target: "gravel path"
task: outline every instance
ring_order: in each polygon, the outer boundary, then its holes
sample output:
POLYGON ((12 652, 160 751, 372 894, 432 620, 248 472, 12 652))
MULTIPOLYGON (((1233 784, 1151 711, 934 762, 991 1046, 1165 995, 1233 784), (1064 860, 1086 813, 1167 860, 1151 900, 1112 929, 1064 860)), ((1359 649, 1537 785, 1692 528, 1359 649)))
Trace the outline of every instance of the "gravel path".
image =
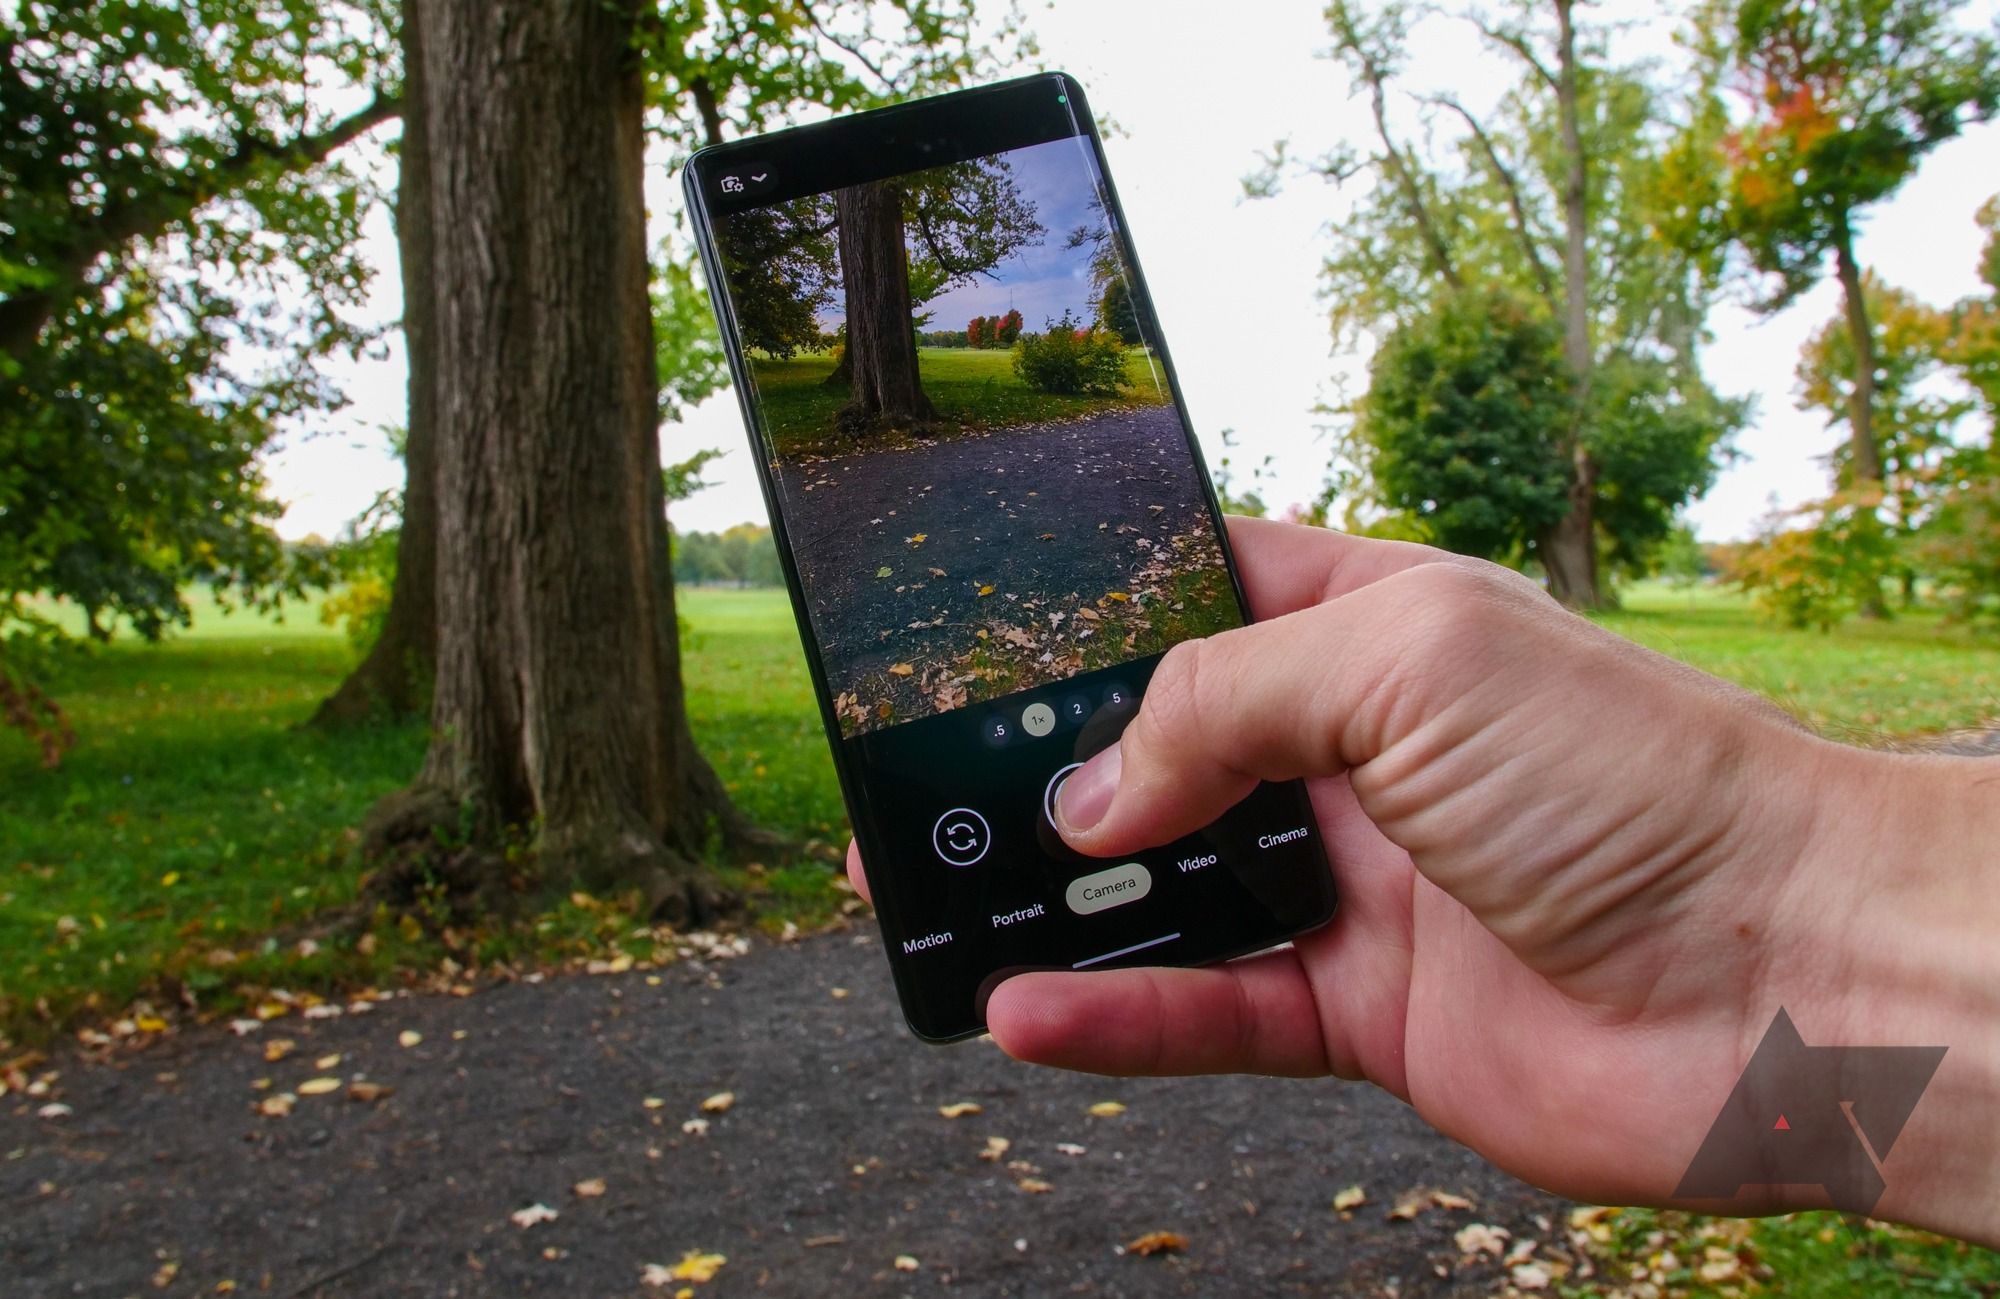
POLYGON ((44 1099, 0 1098, 0 1295, 211 1295, 224 1280, 258 1296, 673 1295, 642 1283, 644 1268, 703 1250, 728 1259, 696 1295, 1027 1295, 1492 1294, 1502 1274, 1496 1262, 1462 1263, 1452 1233, 1477 1220, 1540 1236, 1535 1215, 1557 1221, 1564 1207, 1436 1135, 1402 1105, 1363 1086, 1234 1078, 1169 1081, 1104 1080, 1021 1067, 983 1040, 945 1049, 919 1045, 901 1027, 872 926, 714 962, 493 986, 468 997, 410 996, 327 1020, 280 1019, 239 1037, 220 1025, 190 1030, 108 1065, 57 1059, 64 1118, 38 1117, 44 1099), (362 1077, 394 1089, 374 1102, 302 1093, 288 1117, 258 1116, 254 1102, 318 1076, 362 1077), (1468 1196, 1477 1206, 1390 1222, 1383 1210, 1398 1194, 1421 1186, 1468 1196), (1186 1252, 1141 1257, 1119 1247, 1162 1229, 1186 1236, 1186 1252), (1329 1203, 1348 1184, 1366 1187, 1370 1201, 1344 1221, 1329 1203), (509 1215, 538 1203, 560 1216, 523 1229, 509 1215), (734 1105, 703 1117, 703 1099, 727 1090, 734 1105), (961 1101, 983 1112, 947 1120, 938 1107, 961 1101), (295 1039, 290 1056, 267 1063, 268 1042, 295 1039), (981 1159, 993 1136, 1012 1143, 1000 1158, 981 1159), (1107 1099, 1128 1107, 1113 1118, 1089 1113, 1107 1099), (574 1186, 602 1178, 602 1195, 578 1196, 574 1186))

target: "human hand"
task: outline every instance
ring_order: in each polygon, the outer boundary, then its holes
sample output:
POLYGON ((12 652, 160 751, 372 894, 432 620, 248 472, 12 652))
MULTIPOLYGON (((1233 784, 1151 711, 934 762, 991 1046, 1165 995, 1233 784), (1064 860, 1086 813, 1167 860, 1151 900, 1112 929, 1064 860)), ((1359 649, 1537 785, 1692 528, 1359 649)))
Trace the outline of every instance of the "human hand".
MULTIPOLYGON (((1884 813, 1884 783, 1945 779, 1941 768, 1821 742, 1756 697, 1645 650, 1564 611, 1519 574, 1431 549, 1240 519, 1231 534, 1258 624, 1176 647, 1161 663, 1125 736, 1065 783, 1057 818, 1070 845, 1096 857, 1124 854, 1198 830, 1262 781, 1305 777, 1341 884, 1341 908, 1333 924, 1281 950, 1212 968, 1028 974, 1007 980, 987 1004, 988 1027, 1003 1049, 1024 1060, 1118 1075, 1243 1071, 1369 1079, 1411 1102, 1432 1124, 1521 1176, 1567 1195, 1605 1202, 1663 1201, 1671 1192, 1779 1006, 1787 1006, 1812 1042, 1947 1044, 1956 1026, 1889 1004, 1906 968, 1868 939, 1872 927, 1901 920, 1953 928, 1934 894, 1897 913, 1873 899, 1882 846, 1917 826, 1884 813)), ((1928 1133, 1922 1110, 1891 1154, 1889 1213, 1925 1158, 1963 1163, 1967 1153, 1928 1133)), ((1781 1203, 1768 1191, 1736 1208, 1768 1209, 1781 1203)))

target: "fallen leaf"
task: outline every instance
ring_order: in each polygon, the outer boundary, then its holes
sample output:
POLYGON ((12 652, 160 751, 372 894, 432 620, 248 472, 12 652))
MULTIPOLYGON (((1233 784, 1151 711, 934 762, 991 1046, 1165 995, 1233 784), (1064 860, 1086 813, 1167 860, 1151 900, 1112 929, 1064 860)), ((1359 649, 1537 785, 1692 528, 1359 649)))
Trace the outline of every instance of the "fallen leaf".
POLYGON ((1075 1143, 1062 1142, 1055 1145, 1058 1152, 1071 1157, 1080 1157, 1087 1153, 1086 1147, 1075 1143))
POLYGON ((264 1059, 268 1062, 276 1062, 281 1061, 291 1054, 296 1048, 294 1040, 287 1038, 278 1038, 267 1041, 264 1050, 264 1059))
POLYGON ((574 1184, 572 1188, 574 1194, 580 1198, 595 1198, 603 1196, 606 1192, 607 1187, 604 1179, 600 1177, 582 1180, 574 1184))
POLYGON ((887 566, 880 566, 875 575, 878 580, 892 576, 892 569, 887 566))
POLYGON ((1333 1209, 1338 1212, 1345 1212, 1365 1203, 1367 1199, 1365 1190, 1357 1184, 1346 1188, 1337 1193, 1333 1200, 1333 1209))
POLYGON ((1439 1208, 1449 1210, 1471 1210, 1474 1206, 1472 1201, 1464 1197, 1440 1190, 1434 1190, 1431 1195, 1432 1202, 1439 1208))
POLYGON ((258 1114, 265 1117, 284 1117, 291 1114, 297 1099, 292 1093, 281 1093, 276 1095, 266 1097, 259 1101, 255 1107, 258 1114))
POLYGON ((158 1289, 165 1289, 171 1286, 177 1275, 181 1266, 178 1261, 169 1260, 162 1263, 156 1270, 152 1278, 152 1285, 158 1289))
POLYGON ((300 1095, 309 1096, 324 1095, 338 1090, 343 1086, 340 1078, 332 1076, 318 1076, 307 1080, 299 1084, 296 1090, 300 1095))
POLYGON ((559 1216, 558 1211, 539 1202, 513 1212, 509 1217, 518 1228, 527 1229, 539 1224, 556 1220, 559 1216))
POLYGON ((992 584, 979 586, 977 594, 981 597, 989 596, 993 594, 995 589, 992 584))
POLYGON ((136 1028, 142 1032, 155 1033, 164 1032, 168 1026, 167 1021, 159 1016, 143 1014, 136 1016, 136 1028))
MULTIPOLYGON (((1511 1280, 1516 1287, 1525 1290, 1540 1290, 1548 1287, 1551 1280, 1549 1272, 1541 1265, 1532 1263, 1515 1267, 1511 1273, 1511 1280)), ((1707 1276, 1708 1269, 1703 1267, 1704 1280, 1716 1280, 1722 1278, 1712 1278, 1707 1276)))
POLYGON ((684 1121, 680 1128, 686 1134, 696 1136, 705 1136, 709 1129, 710 1123, 709 1119, 696 1117, 684 1121))
POLYGON ((1009 1150, 1011 1143, 1007 1138, 996 1136, 987 1136, 986 1141, 986 1148, 980 1152, 979 1158, 989 1162, 996 1162, 1009 1150))
POLYGON ((314 1068, 321 1070, 329 1070, 335 1068, 340 1064, 342 1057, 339 1053, 331 1053, 318 1058, 315 1062, 314 1068))
POLYGON ((1116 1101, 1101 1101, 1090 1106, 1088 1111, 1093 1117, 1108 1118, 1118 1116, 1126 1112, 1126 1107, 1123 1103, 1116 1101))
POLYGON ((1076 616, 1081 619, 1095 622, 1101 620, 1101 615, 1095 610, 1090 607, 1079 608, 1076 612, 1076 616))
POLYGON ((1469 1256, 1484 1253, 1499 1256, 1505 1252, 1505 1243, 1512 1233, 1503 1228, 1481 1223, 1474 1223, 1458 1231, 1453 1238, 1461 1253, 1469 1256))
POLYGON ((51 1102, 41 1106, 37 1111, 37 1116, 43 1119, 57 1119, 71 1117, 75 1110, 69 1105, 62 1102, 51 1102))
POLYGON ((393 1093, 393 1088, 382 1084, 370 1081, 356 1081, 349 1085, 347 1094, 350 1100, 365 1103, 374 1103, 393 1093))
POLYGON ((700 1283, 705 1283, 712 1280, 721 1267, 727 1262, 726 1256, 716 1253, 703 1253, 699 1251, 689 1251, 671 1270, 672 1279, 700 1283))
POLYGON ((1160 1253, 1183 1252, 1188 1246, 1187 1238, 1178 1233, 1167 1231, 1157 1231, 1144 1234, 1126 1245, 1126 1252, 1144 1257, 1160 1253))
POLYGON ((982 1108, 978 1103, 966 1101, 947 1104, 939 1107, 938 1112, 941 1116, 947 1119, 956 1119, 982 1113, 982 1108))
POLYGON ((931 567, 927 569, 931 576, 938 578, 943 578, 948 576, 946 569, 935 567, 931 567))
POLYGON ((399 1033, 398 1038, 399 1045, 405 1048, 412 1048, 420 1044, 423 1040, 423 1035, 416 1030, 406 1029, 399 1033))
POLYGON ((664 1099, 652 1096, 649 1096, 642 1099, 642 1107, 649 1110, 656 1110, 664 1107, 665 1103, 664 1099))
POLYGON ((905 1254, 896 1256, 893 1265, 896 1270, 904 1272, 914 1272, 919 1270, 921 1265, 918 1259, 910 1255, 905 1254))
POLYGON ((706 1113, 718 1114, 725 1113, 734 1105, 736 1099, 733 1092, 724 1091, 711 1095, 701 1102, 701 1110, 706 1113))
POLYGON ((906 662, 891 665, 888 669, 888 673, 901 677, 907 677, 912 675, 914 671, 913 665, 906 662))
POLYGON ((1022 1177, 1017 1184, 1020 1190, 1029 1194, 1046 1194, 1052 1192, 1054 1188, 1050 1183, 1035 1177, 1022 1177))
POLYGON ((927 538, 927 534, 919 532, 907 539, 910 545, 913 547, 921 545, 927 538))
POLYGON ((1427 1196, 1422 1190, 1405 1192, 1397 1197, 1387 1215, 1388 1219, 1406 1221, 1415 1219, 1427 1205, 1427 1196))

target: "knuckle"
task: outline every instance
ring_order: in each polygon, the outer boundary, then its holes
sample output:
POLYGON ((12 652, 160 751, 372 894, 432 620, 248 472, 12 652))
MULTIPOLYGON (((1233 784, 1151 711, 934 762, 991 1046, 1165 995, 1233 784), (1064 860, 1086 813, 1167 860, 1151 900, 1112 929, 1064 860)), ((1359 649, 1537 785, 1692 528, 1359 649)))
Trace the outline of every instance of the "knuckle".
POLYGON ((1198 745, 1203 734, 1201 682, 1207 653, 1205 640, 1191 640, 1174 645, 1160 661, 1143 697, 1142 706, 1130 729, 1140 732, 1138 738, 1144 746, 1171 752, 1178 746, 1198 745))

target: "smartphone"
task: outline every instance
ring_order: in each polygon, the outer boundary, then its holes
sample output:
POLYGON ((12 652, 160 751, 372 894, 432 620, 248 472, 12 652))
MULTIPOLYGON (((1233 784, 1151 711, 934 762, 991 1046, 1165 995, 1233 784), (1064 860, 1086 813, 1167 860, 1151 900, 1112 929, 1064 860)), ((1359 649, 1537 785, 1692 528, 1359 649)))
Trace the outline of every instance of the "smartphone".
POLYGON ((1018 971, 1214 962, 1276 945, 1331 918, 1336 898, 1319 831, 1300 783, 1264 784, 1204 831, 1117 861, 1085 858, 1062 843, 1050 820, 1062 780, 1123 731, 1170 646, 1242 625, 1248 614, 1219 513, 1081 86, 1049 73, 728 143, 695 153, 683 172, 687 200, 849 815, 864 858, 901 1007, 919 1038, 946 1042, 982 1032, 987 995, 1018 971))

